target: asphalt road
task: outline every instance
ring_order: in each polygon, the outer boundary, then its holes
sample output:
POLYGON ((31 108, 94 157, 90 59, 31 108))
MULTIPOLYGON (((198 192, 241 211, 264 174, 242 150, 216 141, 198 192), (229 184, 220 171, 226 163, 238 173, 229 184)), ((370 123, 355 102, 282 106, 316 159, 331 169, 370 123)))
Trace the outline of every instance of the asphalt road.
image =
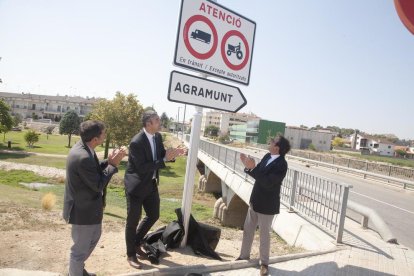
MULTIPOLYGON (((414 191, 408 191, 397 187, 391 186, 381 182, 373 180, 367 180, 360 177, 334 171, 325 168, 315 167, 307 167, 302 163, 288 161, 291 167, 339 182, 346 183, 354 186, 350 190, 349 199, 372 209, 376 211, 388 226, 393 234, 397 239, 398 243, 408 247, 414 250, 414 235, 412 234, 414 229, 414 191)), ((352 218, 357 221, 361 221, 361 216, 351 211, 347 211, 347 216, 352 218)), ((375 230, 375 226, 369 223, 369 227, 375 230)))
MULTIPOLYGON (((359 176, 357 176, 341 172, 337 172, 330 169, 312 166, 307 167, 305 163, 297 161, 289 160, 289 167, 293 168, 338 182, 350 184, 354 187, 350 189, 349 199, 355 202, 375 210, 385 222, 388 226, 392 233, 397 239, 398 243, 410 248, 414 250, 414 235, 412 234, 414 230, 414 191, 409 191, 377 181, 364 179, 359 176)), ((362 216, 348 209, 347 216, 359 222, 362 216)), ((265 152, 251 151, 251 155, 261 158, 265 152)), ((367 225, 376 231, 375 226, 370 223, 367 225)))

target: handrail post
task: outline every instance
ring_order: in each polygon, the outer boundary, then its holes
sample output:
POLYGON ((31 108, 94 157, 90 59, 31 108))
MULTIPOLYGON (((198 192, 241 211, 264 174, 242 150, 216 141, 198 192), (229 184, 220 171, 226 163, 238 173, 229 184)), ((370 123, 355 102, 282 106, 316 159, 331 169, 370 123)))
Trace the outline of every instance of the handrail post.
POLYGON ((290 198, 289 208, 289 212, 293 212, 294 211, 293 208, 295 201, 296 190, 298 179, 298 172, 296 169, 294 172, 292 183, 290 198))
POLYGON ((349 187, 345 185, 343 194, 342 196, 340 214, 339 224, 338 227, 336 241, 338 243, 342 243, 342 239, 343 235, 344 225, 346 213, 347 204, 349 191, 349 187))
POLYGON ((233 169, 233 173, 237 172, 236 171, 236 167, 237 157, 237 153, 238 152, 234 151, 235 155, 234 153, 234 160, 233 169))

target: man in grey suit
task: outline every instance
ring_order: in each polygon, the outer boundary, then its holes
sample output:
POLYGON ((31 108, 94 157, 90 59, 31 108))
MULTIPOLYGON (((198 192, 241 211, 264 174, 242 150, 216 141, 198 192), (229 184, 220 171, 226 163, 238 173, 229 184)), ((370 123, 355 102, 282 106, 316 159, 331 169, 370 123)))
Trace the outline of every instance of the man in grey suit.
POLYGON ((161 125, 159 116, 154 110, 145 111, 142 117, 143 130, 134 136, 131 141, 129 148, 128 163, 124 179, 127 204, 127 217, 125 234, 127 254, 127 261, 131 267, 138 269, 142 268, 137 259, 136 254, 141 255, 145 255, 145 253, 141 248, 142 239, 158 219, 160 212, 160 200, 157 186, 159 181, 159 169, 165 168, 165 161, 172 161, 179 155, 184 154, 184 149, 165 149, 163 145, 161 134, 159 132, 161 125), (141 217, 142 207, 144 208, 146 215, 141 221, 137 229, 138 223, 141 217))
POLYGON ((245 167, 244 171, 255 179, 255 181, 250 199, 250 203, 244 224, 242 245, 240 255, 237 260, 245 260, 250 258, 251 249, 254 235, 257 225, 259 225, 260 235, 260 260, 261 264, 260 271, 260 275, 267 275, 268 271, 270 244, 270 236, 271 226, 274 216, 279 213, 280 205, 280 191, 282 182, 286 175, 288 166, 284 156, 290 151, 290 144, 288 140, 281 135, 270 140, 268 147, 269 151, 256 166, 253 158, 249 157, 244 154, 240 154, 240 158, 245 167))
POLYGON ((66 171, 66 181, 64 197, 63 217, 67 223, 73 224, 71 232, 73 243, 70 254, 69 273, 70 276, 77 276, 94 275, 87 272, 84 267, 86 261, 94 249, 100 238, 102 225, 104 202, 103 194, 105 189, 113 174, 118 171, 117 167, 122 159, 126 154, 124 149, 115 150, 109 156, 107 161, 99 162, 94 150, 98 145, 102 144, 105 138, 105 127, 103 123, 99 121, 85 121, 80 126, 80 132, 81 140, 72 147, 67 158, 66 171))

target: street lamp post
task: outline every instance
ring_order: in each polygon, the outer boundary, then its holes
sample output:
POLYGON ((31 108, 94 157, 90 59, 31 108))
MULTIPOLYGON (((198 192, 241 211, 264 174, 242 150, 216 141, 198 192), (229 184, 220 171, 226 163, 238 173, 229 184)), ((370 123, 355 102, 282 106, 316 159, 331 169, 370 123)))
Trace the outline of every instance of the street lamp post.
POLYGON ((184 106, 183 122, 182 137, 182 141, 184 139, 184 135, 185 125, 184 126, 185 122, 186 110, 186 103, 184 106))
POLYGON ((179 116, 180 108, 182 107, 178 107, 178 113, 177 117, 176 132, 177 138, 178 138, 179 124, 179 116))

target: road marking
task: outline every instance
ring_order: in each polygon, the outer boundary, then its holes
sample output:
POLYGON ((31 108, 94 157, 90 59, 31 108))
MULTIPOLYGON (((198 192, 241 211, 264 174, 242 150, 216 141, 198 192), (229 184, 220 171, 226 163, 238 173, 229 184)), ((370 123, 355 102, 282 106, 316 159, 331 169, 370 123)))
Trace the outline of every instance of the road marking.
POLYGON ((376 201, 395 208, 409 213, 414 215, 414 212, 410 211, 400 207, 384 202, 373 198, 356 192, 352 191, 349 191, 352 193, 368 198, 374 201, 376 201))

